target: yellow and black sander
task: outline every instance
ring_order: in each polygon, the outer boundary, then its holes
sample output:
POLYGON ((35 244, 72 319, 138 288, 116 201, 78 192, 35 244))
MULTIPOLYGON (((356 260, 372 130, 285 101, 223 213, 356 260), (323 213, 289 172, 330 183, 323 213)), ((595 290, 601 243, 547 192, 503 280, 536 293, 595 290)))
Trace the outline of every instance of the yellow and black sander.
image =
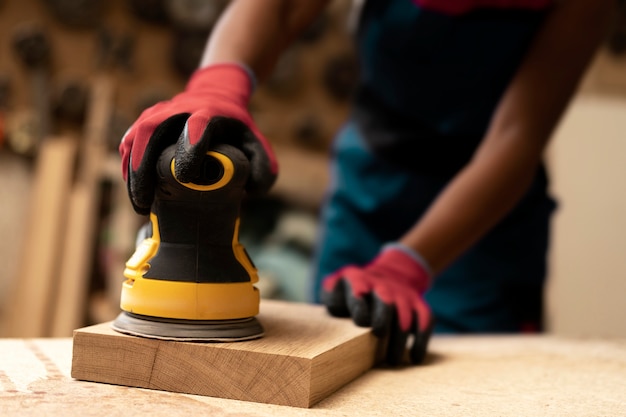
POLYGON ((150 227, 145 237, 126 264, 120 306, 123 311, 112 324, 113 329, 126 334, 168 340, 215 342, 248 340, 263 336, 263 329, 256 317, 259 311, 260 295, 254 285, 258 280, 257 270, 239 240, 240 209, 250 169, 248 160, 241 150, 221 143, 210 150, 204 160, 200 177, 191 183, 181 183, 176 177, 174 169, 176 146, 171 146, 162 153, 157 164, 158 184, 150 215, 150 227))

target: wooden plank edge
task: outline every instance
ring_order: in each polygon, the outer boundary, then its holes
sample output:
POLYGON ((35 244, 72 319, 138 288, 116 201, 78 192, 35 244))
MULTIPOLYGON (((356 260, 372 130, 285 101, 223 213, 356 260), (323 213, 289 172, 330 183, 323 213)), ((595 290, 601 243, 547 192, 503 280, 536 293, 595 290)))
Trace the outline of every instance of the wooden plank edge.
POLYGON ((370 331, 314 358, 312 367, 311 384, 311 394, 308 407, 312 406, 324 399, 365 373, 374 366, 379 348, 379 340, 370 331), (357 357, 366 359, 364 360, 353 360, 357 357))

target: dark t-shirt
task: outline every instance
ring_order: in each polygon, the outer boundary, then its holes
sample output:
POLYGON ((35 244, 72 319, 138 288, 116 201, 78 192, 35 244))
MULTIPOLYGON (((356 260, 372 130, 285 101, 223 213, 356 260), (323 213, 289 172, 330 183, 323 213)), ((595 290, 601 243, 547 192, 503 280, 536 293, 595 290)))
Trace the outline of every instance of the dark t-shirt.
POLYGON ((370 148, 379 155, 419 173, 451 176, 469 160, 488 126, 492 114, 502 94, 523 59, 551 4, 548 0, 368 0, 363 7, 357 34, 357 48, 360 59, 360 83, 356 96, 353 117, 370 148))

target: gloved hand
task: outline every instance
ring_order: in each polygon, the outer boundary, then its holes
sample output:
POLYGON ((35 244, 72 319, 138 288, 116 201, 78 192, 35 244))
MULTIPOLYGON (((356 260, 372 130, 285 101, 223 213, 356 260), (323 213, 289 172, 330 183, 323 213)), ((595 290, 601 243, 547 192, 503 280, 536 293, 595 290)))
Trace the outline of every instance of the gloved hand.
POLYGON ((145 110, 126 133, 119 147, 122 163, 122 170, 134 209, 141 214, 149 214, 156 182, 156 162, 163 150, 173 143, 178 143, 175 158, 175 175, 182 182, 191 182, 200 175, 204 156, 211 145, 217 143, 228 143, 242 150, 250 161, 251 172, 246 189, 249 193, 260 194, 269 190, 276 177, 278 168, 274 154, 269 143, 255 126, 247 107, 253 88, 251 76, 243 66, 233 63, 214 64, 198 70, 191 77, 184 91, 168 101, 161 102, 145 110))
POLYGON ((322 284, 321 299, 332 316, 351 317, 358 326, 372 327, 375 335, 379 337, 389 337, 386 349, 386 362, 390 365, 401 364, 407 343, 408 336, 412 334, 414 339, 410 351, 410 359, 412 363, 421 363, 425 356, 433 322, 430 308, 422 297, 430 285, 430 274, 420 261, 420 257, 409 248, 399 244, 387 244, 373 261, 364 267, 349 265, 326 277, 322 284))

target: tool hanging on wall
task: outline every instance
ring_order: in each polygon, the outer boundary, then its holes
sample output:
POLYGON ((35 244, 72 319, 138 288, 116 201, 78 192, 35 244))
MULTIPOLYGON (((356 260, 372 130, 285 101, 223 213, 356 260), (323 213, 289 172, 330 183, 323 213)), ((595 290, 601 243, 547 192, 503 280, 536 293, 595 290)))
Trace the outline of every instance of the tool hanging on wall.
POLYGON ((301 33, 297 40, 300 42, 307 44, 311 44, 317 42, 323 37, 329 26, 329 17, 327 13, 322 13, 313 21, 305 31, 301 33))
POLYGON ((53 113, 56 119, 60 119, 76 125, 80 125, 84 122, 86 110, 88 104, 89 92, 89 87, 84 83, 82 79, 74 78, 68 78, 57 83, 53 91, 52 104, 53 113))
POLYGON ((340 102, 346 101, 352 94, 358 80, 358 63, 355 56, 349 52, 345 52, 331 57, 326 63, 323 71, 322 84, 331 97, 340 102))
POLYGON ((220 144, 207 153, 201 176, 192 183, 181 183, 174 173, 175 144, 166 149, 157 162, 158 185, 150 215, 151 225, 146 237, 126 264, 120 305, 123 311, 113 323, 113 328, 121 333, 167 340, 205 341, 238 341, 261 337, 264 329, 255 317, 259 312, 260 295, 254 285, 258 280, 257 270, 238 239, 240 207, 249 173, 249 161, 242 151, 230 145, 220 144))
POLYGON ((297 119, 294 128, 293 137, 299 145, 307 149, 324 150, 326 144, 324 141, 324 137, 322 123, 319 116, 315 113, 307 113, 297 119))
POLYGON ((169 24, 169 17, 165 5, 165 0, 127 0, 127 6, 131 13, 137 18, 145 22, 160 25, 164 25, 169 24))
POLYGON ((169 19, 173 26, 172 39, 171 61, 174 69, 179 73, 182 78, 187 79, 198 66, 206 45, 207 39, 227 3, 223 0, 214 0, 210 1, 200 0, 165 0, 164 6, 169 19))
POLYGON ((53 16, 62 24, 71 28, 83 29, 97 27, 100 23, 105 10, 106 2, 102 0, 44 0, 44 2, 53 16))
POLYGON ((203 0, 165 0, 165 8, 170 20, 175 27, 192 31, 208 31, 213 27, 229 1, 221 0, 213 0, 209 1, 203 0))
POLYGON ((16 132, 11 137, 10 144, 13 150, 23 155, 34 156, 43 139, 51 131, 49 81, 49 73, 51 66, 51 46, 48 37, 44 31, 38 24, 29 22, 18 25, 13 34, 12 43, 14 51, 23 65, 29 72, 31 83, 32 104, 35 110, 31 128, 27 122, 22 128, 24 132, 16 132))
POLYGON ((95 65, 97 69, 110 71, 115 68, 119 68, 127 72, 131 72, 134 67, 133 58, 135 46, 135 35, 131 33, 117 33, 108 27, 103 26, 98 29, 96 39, 96 46, 95 65))

